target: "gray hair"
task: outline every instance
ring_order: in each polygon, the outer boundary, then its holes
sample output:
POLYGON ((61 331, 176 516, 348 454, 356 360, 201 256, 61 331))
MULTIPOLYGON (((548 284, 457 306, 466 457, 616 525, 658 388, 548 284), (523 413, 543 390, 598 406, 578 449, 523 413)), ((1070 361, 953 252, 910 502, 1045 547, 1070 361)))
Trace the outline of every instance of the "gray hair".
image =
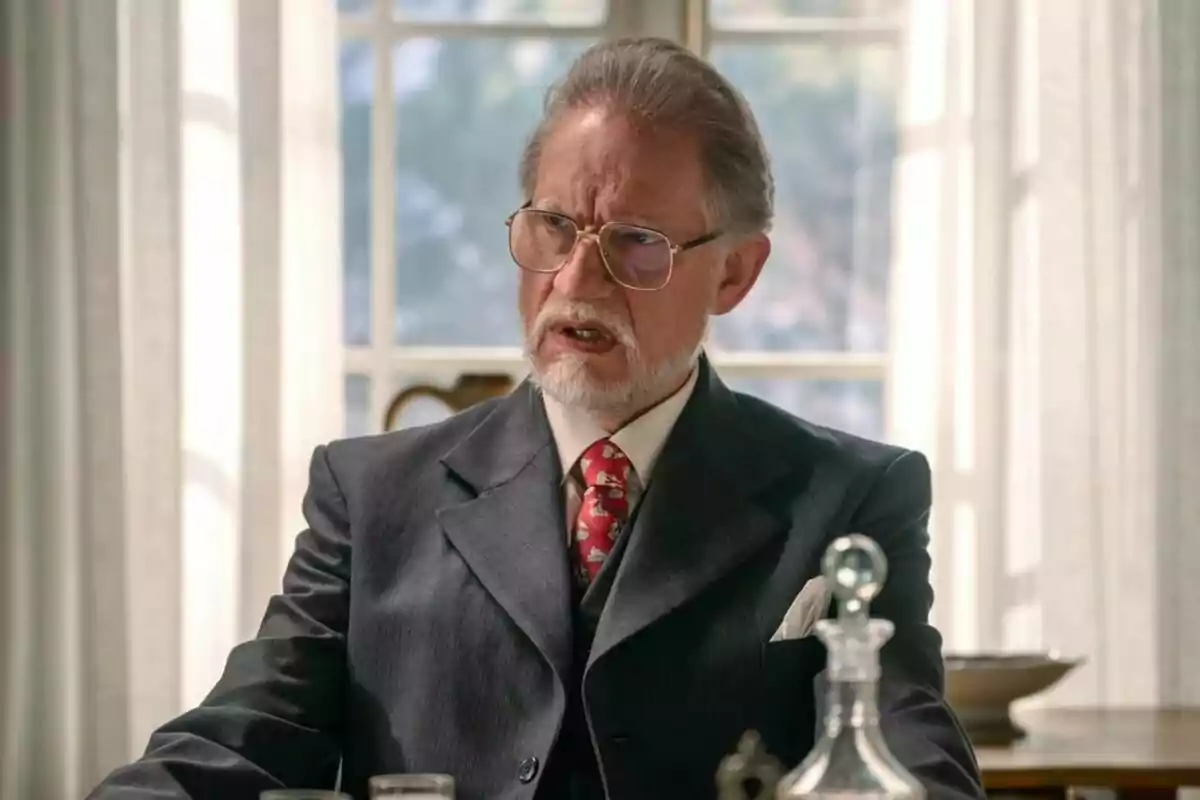
POLYGON ((529 140, 520 160, 520 182, 526 198, 532 197, 542 147, 551 130, 567 112, 589 107, 610 106, 641 121, 695 134, 699 138, 705 176, 709 189, 709 211, 714 223, 731 233, 750 233, 769 230, 774 211, 774 185, 769 159, 757 124, 746 100, 713 66, 683 46, 664 38, 644 37, 609 40, 590 47, 575 61, 563 79, 547 91, 543 116, 529 140))

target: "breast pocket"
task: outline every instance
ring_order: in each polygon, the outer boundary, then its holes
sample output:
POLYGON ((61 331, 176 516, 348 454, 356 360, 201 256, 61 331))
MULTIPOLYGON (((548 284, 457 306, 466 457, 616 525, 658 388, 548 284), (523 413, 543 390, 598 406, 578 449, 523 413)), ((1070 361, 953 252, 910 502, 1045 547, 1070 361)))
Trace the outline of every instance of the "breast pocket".
POLYGON ((760 732, 768 749, 786 764, 794 765, 808 752, 814 740, 817 702, 814 693, 817 689, 817 676, 825 669, 826 653, 824 645, 814 635, 798 639, 770 642, 762 646, 762 676, 760 702, 760 732))
POLYGON ((783 688, 803 683, 805 692, 811 693, 811 686, 813 678, 824 669, 826 661, 826 650, 824 645, 814 634, 802 638, 764 643, 762 647, 762 657, 764 676, 767 683, 783 688))

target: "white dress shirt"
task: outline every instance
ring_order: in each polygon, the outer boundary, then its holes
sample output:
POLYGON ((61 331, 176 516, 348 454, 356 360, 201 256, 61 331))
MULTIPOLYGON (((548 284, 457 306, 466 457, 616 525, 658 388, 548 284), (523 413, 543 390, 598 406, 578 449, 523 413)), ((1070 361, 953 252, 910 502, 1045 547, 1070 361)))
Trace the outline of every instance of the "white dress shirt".
POLYGON ((699 372, 694 369, 686 382, 678 391, 610 436, 589 413, 580 409, 566 406, 543 394, 548 421, 554 438, 562 467, 567 532, 569 537, 574 526, 584 489, 582 477, 577 467, 579 458, 588 447, 598 440, 607 437, 627 455, 633 470, 627 490, 631 514, 649 484, 654 465, 672 429, 693 391, 699 372))

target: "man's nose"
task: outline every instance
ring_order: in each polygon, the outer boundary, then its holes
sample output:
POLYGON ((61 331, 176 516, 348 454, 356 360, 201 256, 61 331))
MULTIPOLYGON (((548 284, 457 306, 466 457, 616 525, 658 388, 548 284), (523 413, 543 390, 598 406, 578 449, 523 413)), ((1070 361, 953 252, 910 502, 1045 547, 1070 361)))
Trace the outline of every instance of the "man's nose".
POLYGON ((617 288, 604 264, 598 241, 593 237, 581 234, 562 268, 554 276, 554 288, 563 297, 574 300, 594 300, 609 296, 617 288))

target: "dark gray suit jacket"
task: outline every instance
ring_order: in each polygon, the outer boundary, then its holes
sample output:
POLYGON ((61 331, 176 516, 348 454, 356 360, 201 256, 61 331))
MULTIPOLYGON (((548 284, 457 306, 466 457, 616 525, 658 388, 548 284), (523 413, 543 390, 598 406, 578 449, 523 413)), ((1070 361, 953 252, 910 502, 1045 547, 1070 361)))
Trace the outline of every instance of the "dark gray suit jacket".
POLYGON ((625 545, 586 665, 573 663, 569 575, 558 459, 541 400, 531 385, 433 426, 331 444, 315 451, 305 511, 310 528, 300 534, 279 595, 271 601, 258 638, 234 648, 221 681, 202 705, 157 730, 141 760, 110 775, 91 798, 255 798, 262 788, 333 786, 341 761, 343 788, 361 799, 370 774, 438 771, 456 776, 459 800, 532 799, 562 723, 570 680, 581 678, 587 715, 609 797, 618 800, 713 797, 715 768, 748 727, 760 730, 769 749, 791 767, 812 747, 815 725, 814 678, 824 665, 824 648, 813 638, 767 643, 805 581, 818 574, 823 549, 834 536, 857 531, 876 537, 889 558, 889 578, 872 611, 895 622, 895 636, 884 650, 880 704, 885 734, 896 755, 939 797, 983 797, 973 754, 942 697, 941 637, 927 622, 931 604, 926 526, 931 497, 928 465, 920 455, 813 426, 754 398, 729 391, 704 362, 696 390, 667 441, 625 545))

